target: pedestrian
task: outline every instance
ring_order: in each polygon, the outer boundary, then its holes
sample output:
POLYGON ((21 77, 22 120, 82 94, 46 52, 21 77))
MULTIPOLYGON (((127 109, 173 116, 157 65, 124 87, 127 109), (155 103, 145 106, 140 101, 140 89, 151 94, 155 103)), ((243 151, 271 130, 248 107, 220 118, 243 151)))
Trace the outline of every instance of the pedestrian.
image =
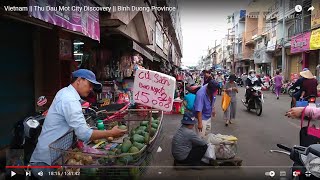
POLYGON ((173 137, 172 140, 172 145, 171 149, 175 162, 174 164, 178 163, 184 165, 200 166, 201 164, 201 160, 205 154, 208 147, 206 141, 202 139, 195 133, 194 128, 195 124, 197 124, 197 122, 192 114, 193 113, 185 113, 182 120, 181 121, 181 126, 173 137))
POLYGON ((198 123, 196 126, 196 132, 203 138, 207 135, 205 134, 211 133, 211 118, 215 116, 216 112, 215 111, 214 105, 216 97, 216 93, 219 87, 219 85, 215 80, 211 80, 204 86, 200 88, 196 94, 196 98, 194 104, 193 112, 195 116, 198 121, 198 123))
POLYGON ((196 96, 197 95, 191 92, 193 91, 197 91, 196 88, 200 88, 201 87, 194 86, 189 88, 188 87, 188 91, 187 93, 184 97, 184 105, 186 108, 187 112, 192 112, 196 96))
MULTIPOLYGON (((46 116, 40 136, 39 136, 37 144, 30 161, 31 166, 51 166, 51 159, 49 145, 65 134, 71 129, 73 129, 77 138, 85 142, 110 137, 118 137, 123 135, 127 130, 121 130, 116 126, 110 130, 100 131, 102 130, 92 130, 87 124, 82 111, 81 102, 80 104, 81 97, 87 97, 95 85, 101 87, 100 83, 96 81, 95 75, 92 71, 85 69, 80 69, 72 73, 72 80, 70 85, 60 90, 55 96, 46 116)), ((50 179, 54 177, 48 175, 53 170, 49 168, 32 168, 32 174, 40 179, 50 179), (42 171, 44 176, 38 176, 38 173, 42 171)))
POLYGON ((231 97, 231 101, 229 106, 225 112, 224 113, 225 126, 228 126, 228 124, 233 124, 232 119, 235 120, 236 113, 236 109, 237 99, 236 95, 238 92, 237 84, 235 83, 236 77, 233 73, 229 78, 229 82, 226 83, 223 90, 224 90, 225 94, 226 93, 231 97))
POLYGON ((204 73, 204 79, 203 86, 207 84, 209 84, 207 83, 213 79, 212 75, 211 77, 211 72, 209 70, 205 70, 203 71, 204 73))
MULTIPOLYGON (((296 101, 299 100, 299 99, 301 96, 302 91, 301 91, 303 83, 303 82, 305 78, 300 75, 299 76, 299 77, 295 82, 289 89, 289 91, 291 90, 295 90, 295 91, 292 96, 291 107, 295 107, 296 105, 296 101)), ((309 68, 305 68, 301 71, 307 71, 308 69, 309 68)))
POLYGON ((226 78, 225 79, 221 72, 218 72, 215 78, 215 79, 218 83, 219 84, 218 95, 221 95, 224 82, 226 78))
POLYGON ((274 78, 275 87, 275 91, 277 99, 278 101, 279 97, 280 93, 281 93, 281 89, 283 84, 283 77, 281 76, 279 71, 276 71, 276 76, 274 78))

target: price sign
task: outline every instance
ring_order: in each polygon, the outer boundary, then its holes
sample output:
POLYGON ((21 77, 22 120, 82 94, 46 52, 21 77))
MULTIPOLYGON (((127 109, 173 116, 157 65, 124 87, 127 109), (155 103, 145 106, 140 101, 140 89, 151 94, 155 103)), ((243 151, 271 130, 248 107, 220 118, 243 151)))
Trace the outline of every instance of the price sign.
POLYGON ((165 111, 170 111, 172 110, 176 80, 174 77, 161 73, 154 71, 143 69, 138 69, 134 80, 134 84, 133 93, 135 102, 154 108, 165 111))

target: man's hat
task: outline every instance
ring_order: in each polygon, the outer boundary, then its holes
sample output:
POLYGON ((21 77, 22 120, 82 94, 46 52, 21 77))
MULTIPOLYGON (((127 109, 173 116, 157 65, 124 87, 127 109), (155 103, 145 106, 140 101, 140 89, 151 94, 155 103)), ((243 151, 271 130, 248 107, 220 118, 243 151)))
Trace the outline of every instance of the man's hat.
POLYGON ((208 83, 207 87, 209 90, 209 91, 213 92, 217 90, 219 88, 219 84, 214 80, 210 80, 208 83))
POLYGON ((102 86, 101 83, 100 83, 96 81, 96 77, 94 73, 92 71, 85 69, 81 69, 74 71, 72 74, 73 77, 76 78, 78 77, 83 78, 87 80, 95 85, 95 87, 100 87, 102 86))
POLYGON ((192 117, 194 117, 192 113, 187 113, 189 112, 185 113, 182 120, 181 121, 182 124, 189 125, 193 125, 197 123, 197 121, 192 117))

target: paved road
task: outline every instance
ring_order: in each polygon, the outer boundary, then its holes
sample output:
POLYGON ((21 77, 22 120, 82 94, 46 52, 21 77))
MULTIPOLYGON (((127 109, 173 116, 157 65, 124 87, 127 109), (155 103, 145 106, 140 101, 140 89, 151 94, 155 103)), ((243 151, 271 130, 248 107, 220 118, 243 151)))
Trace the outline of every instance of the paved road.
POLYGON ((234 124, 228 126, 230 127, 224 127, 223 114, 220 106, 222 97, 218 95, 216 104, 217 112, 217 116, 212 123, 212 132, 236 136, 239 139, 238 144, 238 156, 243 160, 243 164, 241 168, 233 167, 209 167, 203 170, 193 170, 187 169, 181 170, 177 170, 172 167, 173 161, 171 153, 171 140, 175 132, 179 126, 182 115, 165 115, 163 139, 160 145, 162 152, 158 153, 154 153, 151 165, 144 178, 173 179, 177 177, 187 179, 246 179, 271 179, 265 176, 266 171, 275 170, 277 179, 279 179, 279 172, 284 169, 289 175, 289 168, 292 163, 286 155, 275 153, 270 153, 269 149, 277 149, 276 144, 281 143, 291 146, 299 143, 299 120, 289 119, 283 115, 288 110, 290 99, 289 95, 282 95, 278 101, 273 93, 265 92, 265 102, 263 105, 263 114, 259 117, 253 112, 248 112, 242 104, 241 99, 244 95, 243 87, 238 94, 237 113, 237 118, 234 124))

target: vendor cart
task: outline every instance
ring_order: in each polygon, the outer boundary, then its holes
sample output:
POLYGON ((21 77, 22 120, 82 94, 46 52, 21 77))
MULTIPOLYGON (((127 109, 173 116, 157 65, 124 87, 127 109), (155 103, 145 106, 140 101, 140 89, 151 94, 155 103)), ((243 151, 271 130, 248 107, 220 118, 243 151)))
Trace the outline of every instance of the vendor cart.
MULTIPOLYGON (((152 151, 154 151, 161 139, 162 126, 163 120, 163 112, 156 109, 128 109, 120 112, 111 121, 104 121, 105 128, 108 129, 115 125, 121 126, 125 125, 129 132, 123 137, 116 139, 109 138, 101 140, 98 142, 80 142, 75 135, 74 131, 70 131, 56 141, 49 145, 52 165, 58 165, 63 167, 56 172, 63 174, 70 174, 72 179, 74 179, 76 174, 81 174, 81 177, 89 178, 92 177, 104 179, 132 179, 143 175, 150 161, 152 151), (147 117, 141 117, 142 112, 148 115, 147 117), (144 138, 141 140, 142 134, 144 138)), ((113 112, 107 112, 111 114, 113 112)), ((94 125, 92 128, 95 129, 94 125)))

